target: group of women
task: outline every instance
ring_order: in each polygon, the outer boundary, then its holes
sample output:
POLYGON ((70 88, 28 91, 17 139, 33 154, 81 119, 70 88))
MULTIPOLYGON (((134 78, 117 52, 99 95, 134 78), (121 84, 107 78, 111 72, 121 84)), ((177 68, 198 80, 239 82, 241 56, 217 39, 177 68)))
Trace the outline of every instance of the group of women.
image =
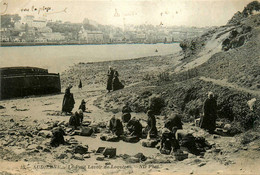
POLYGON ((117 90, 124 88, 124 85, 120 82, 118 77, 119 75, 118 71, 114 70, 110 65, 107 75, 108 76, 107 83, 107 88, 108 92, 117 90))

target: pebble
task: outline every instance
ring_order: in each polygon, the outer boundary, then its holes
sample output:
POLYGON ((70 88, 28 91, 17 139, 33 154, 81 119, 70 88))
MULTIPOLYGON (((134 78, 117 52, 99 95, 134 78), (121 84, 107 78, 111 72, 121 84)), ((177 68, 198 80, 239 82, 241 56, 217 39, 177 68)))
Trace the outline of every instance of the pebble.
POLYGON ((215 133, 212 137, 214 138, 212 139, 216 139, 221 137, 219 135, 215 135, 215 133))
POLYGON ((36 149, 41 150, 43 149, 43 147, 39 145, 36 147, 36 149))
POLYGON ((231 128, 231 124, 225 124, 224 127, 225 130, 230 130, 231 128))
POLYGON ((64 159, 68 157, 67 154, 63 153, 61 153, 58 157, 57 155, 57 159, 64 159))
POLYGON ((84 158, 90 158, 91 157, 90 154, 86 154, 88 155, 84 155, 84 158))
POLYGON ((38 134, 38 136, 44 136, 42 137, 50 138, 52 136, 52 132, 50 131, 45 130, 41 130, 38 134))
POLYGON ((212 153, 212 150, 206 150, 207 153, 212 153))
POLYGON ((27 149, 30 150, 37 149, 37 146, 39 146, 35 144, 32 144, 28 145, 27 149))
POLYGON ((80 154, 74 154, 73 158, 77 160, 84 160, 83 156, 80 154))
POLYGON ((100 161, 104 161, 104 157, 97 157, 96 160, 100 161))
POLYGON ((45 149, 44 147, 43 152, 51 152, 50 149, 46 148, 45 149))
POLYGON ((204 162, 201 163, 197 166, 201 167, 207 164, 204 162))
POLYGON ((222 150, 220 149, 214 149, 213 152, 218 153, 222 150))
POLYGON ((243 147, 243 150, 248 150, 248 147, 243 147))

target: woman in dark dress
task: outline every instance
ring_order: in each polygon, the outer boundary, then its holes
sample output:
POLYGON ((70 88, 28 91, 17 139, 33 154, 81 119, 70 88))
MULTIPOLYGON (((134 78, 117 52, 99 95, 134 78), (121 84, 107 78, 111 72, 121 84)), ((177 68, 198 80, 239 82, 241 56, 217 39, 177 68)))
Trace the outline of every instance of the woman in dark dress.
POLYGON ((203 115, 200 121, 200 127, 203 128, 207 130, 211 133, 213 133, 216 128, 217 109, 217 103, 212 92, 210 92, 208 93, 208 97, 205 101, 203 106, 204 116, 203 115))
POLYGON ((84 98, 81 102, 80 107, 79 105, 79 109, 81 109, 84 113, 86 110, 86 101, 85 103, 84 98))
POLYGON ((70 89, 73 87, 70 85, 66 88, 65 92, 62 105, 62 112, 68 113, 72 113, 71 112, 74 107, 75 101, 72 93, 70 93, 70 89))
POLYGON ((182 125, 183 125, 182 121, 181 120, 181 115, 179 114, 174 114, 174 115, 168 118, 165 122, 165 123, 164 127, 170 129, 168 130, 172 131, 173 127, 177 127, 179 129, 183 129, 182 125))
POLYGON ((160 149, 160 152, 163 154, 171 154, 169 153, 173 152, 177 151, 180 147, 178 142, 175 136, 177 129, 177 127, 176 127, 171 131, 167 128, 163 128, 162 133, 160 149))
POLYGON ((125 88, 124 87, 124 85, 120 82, 118 77, 119 75, 118 71, 114 71, 114 77, 112 83, 112 89, 113 91, 121 89, 125 88))
POLYGON ((147 113, 148 117, 146 130, 148 131, 148 136, 151 138, 156 138, 157 136, 156 120, 154 115, 152 111, 150 109, 147 113))
POLYGON ((112 67, 109 67, 109 69, 107 75, 108 76, 107 83, 107 89, 109 93, 112 89, 112 83, 114 76, 114 71, 112 67))
POLYGON ((80 125, 81 127, 81 125, 83 121, 83 112, 80 108, 79 110, 75 112, 76 113, 72 115, 69 120, 69 126, 73 128, 73 129, 77 129, 80 125))
POLYGON ((110 119, 109 124, 109 129, 114 135, 119 136, 123 134, 124 133, 123 128, 122 122, 114 116, 110 119))
POLYGON ((126 126, 126 127, 128 131, 130 136, 136 136, 140 138, 142 138, 142 125, 139 120, 138 120, 134 117, 133 119, 129 120, 126 126))

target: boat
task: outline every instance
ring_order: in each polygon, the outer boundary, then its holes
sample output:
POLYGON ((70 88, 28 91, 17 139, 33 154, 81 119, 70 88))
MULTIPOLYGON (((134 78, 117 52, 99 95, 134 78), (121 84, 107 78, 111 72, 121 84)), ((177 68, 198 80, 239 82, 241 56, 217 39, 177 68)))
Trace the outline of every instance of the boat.
POLYGON ((4 99, 8 99, 12 98, 29 96, 31 95, 35 95, 54 94, 61 93, 61 89, 60 76, 59 74, 52 73, 48 73, 48 69, 39 68, 35 67, 3 67, 5 68, 0 68, 0 100, 4 99))

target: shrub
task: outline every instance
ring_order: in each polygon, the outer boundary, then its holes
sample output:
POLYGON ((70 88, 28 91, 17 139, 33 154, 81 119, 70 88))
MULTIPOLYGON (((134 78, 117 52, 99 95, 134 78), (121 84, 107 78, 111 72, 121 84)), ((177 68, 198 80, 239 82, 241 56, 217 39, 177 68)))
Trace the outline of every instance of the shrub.
POLYGON ((241 142, 242 144, 246 144, 251 143, 251 142, 260 138, 259 134, 252 132, 247 132, 243 134, 241 138, 241 142))
POLYGON ((155 113, 153 114, 159 115, 161 113, 161 109, 164 107, 165 107, 165 102, 163 98, 159 96, 152 96, 149 101, 149 110, 151 110, 155 113))
POLYGON ((170 79, 169 72, 162 72, 157 75, 157 79, 160 81, 170 81, 170 79))
POLYGON ((232 121, 231 126, 229 133, 231 136, 244 132, 244 129, 242 125, 238 122, 233 122, 232 121))
POLYGON ((142 79, 142 80, 147 81, 149 81, 155 79, 155 76, 153 74, 149 73, 148 73, 144 75, 142 79))
POLYGON ((149 91, 144 91, 141 95, 142 98, 147 98, 153 94, 149 91))

